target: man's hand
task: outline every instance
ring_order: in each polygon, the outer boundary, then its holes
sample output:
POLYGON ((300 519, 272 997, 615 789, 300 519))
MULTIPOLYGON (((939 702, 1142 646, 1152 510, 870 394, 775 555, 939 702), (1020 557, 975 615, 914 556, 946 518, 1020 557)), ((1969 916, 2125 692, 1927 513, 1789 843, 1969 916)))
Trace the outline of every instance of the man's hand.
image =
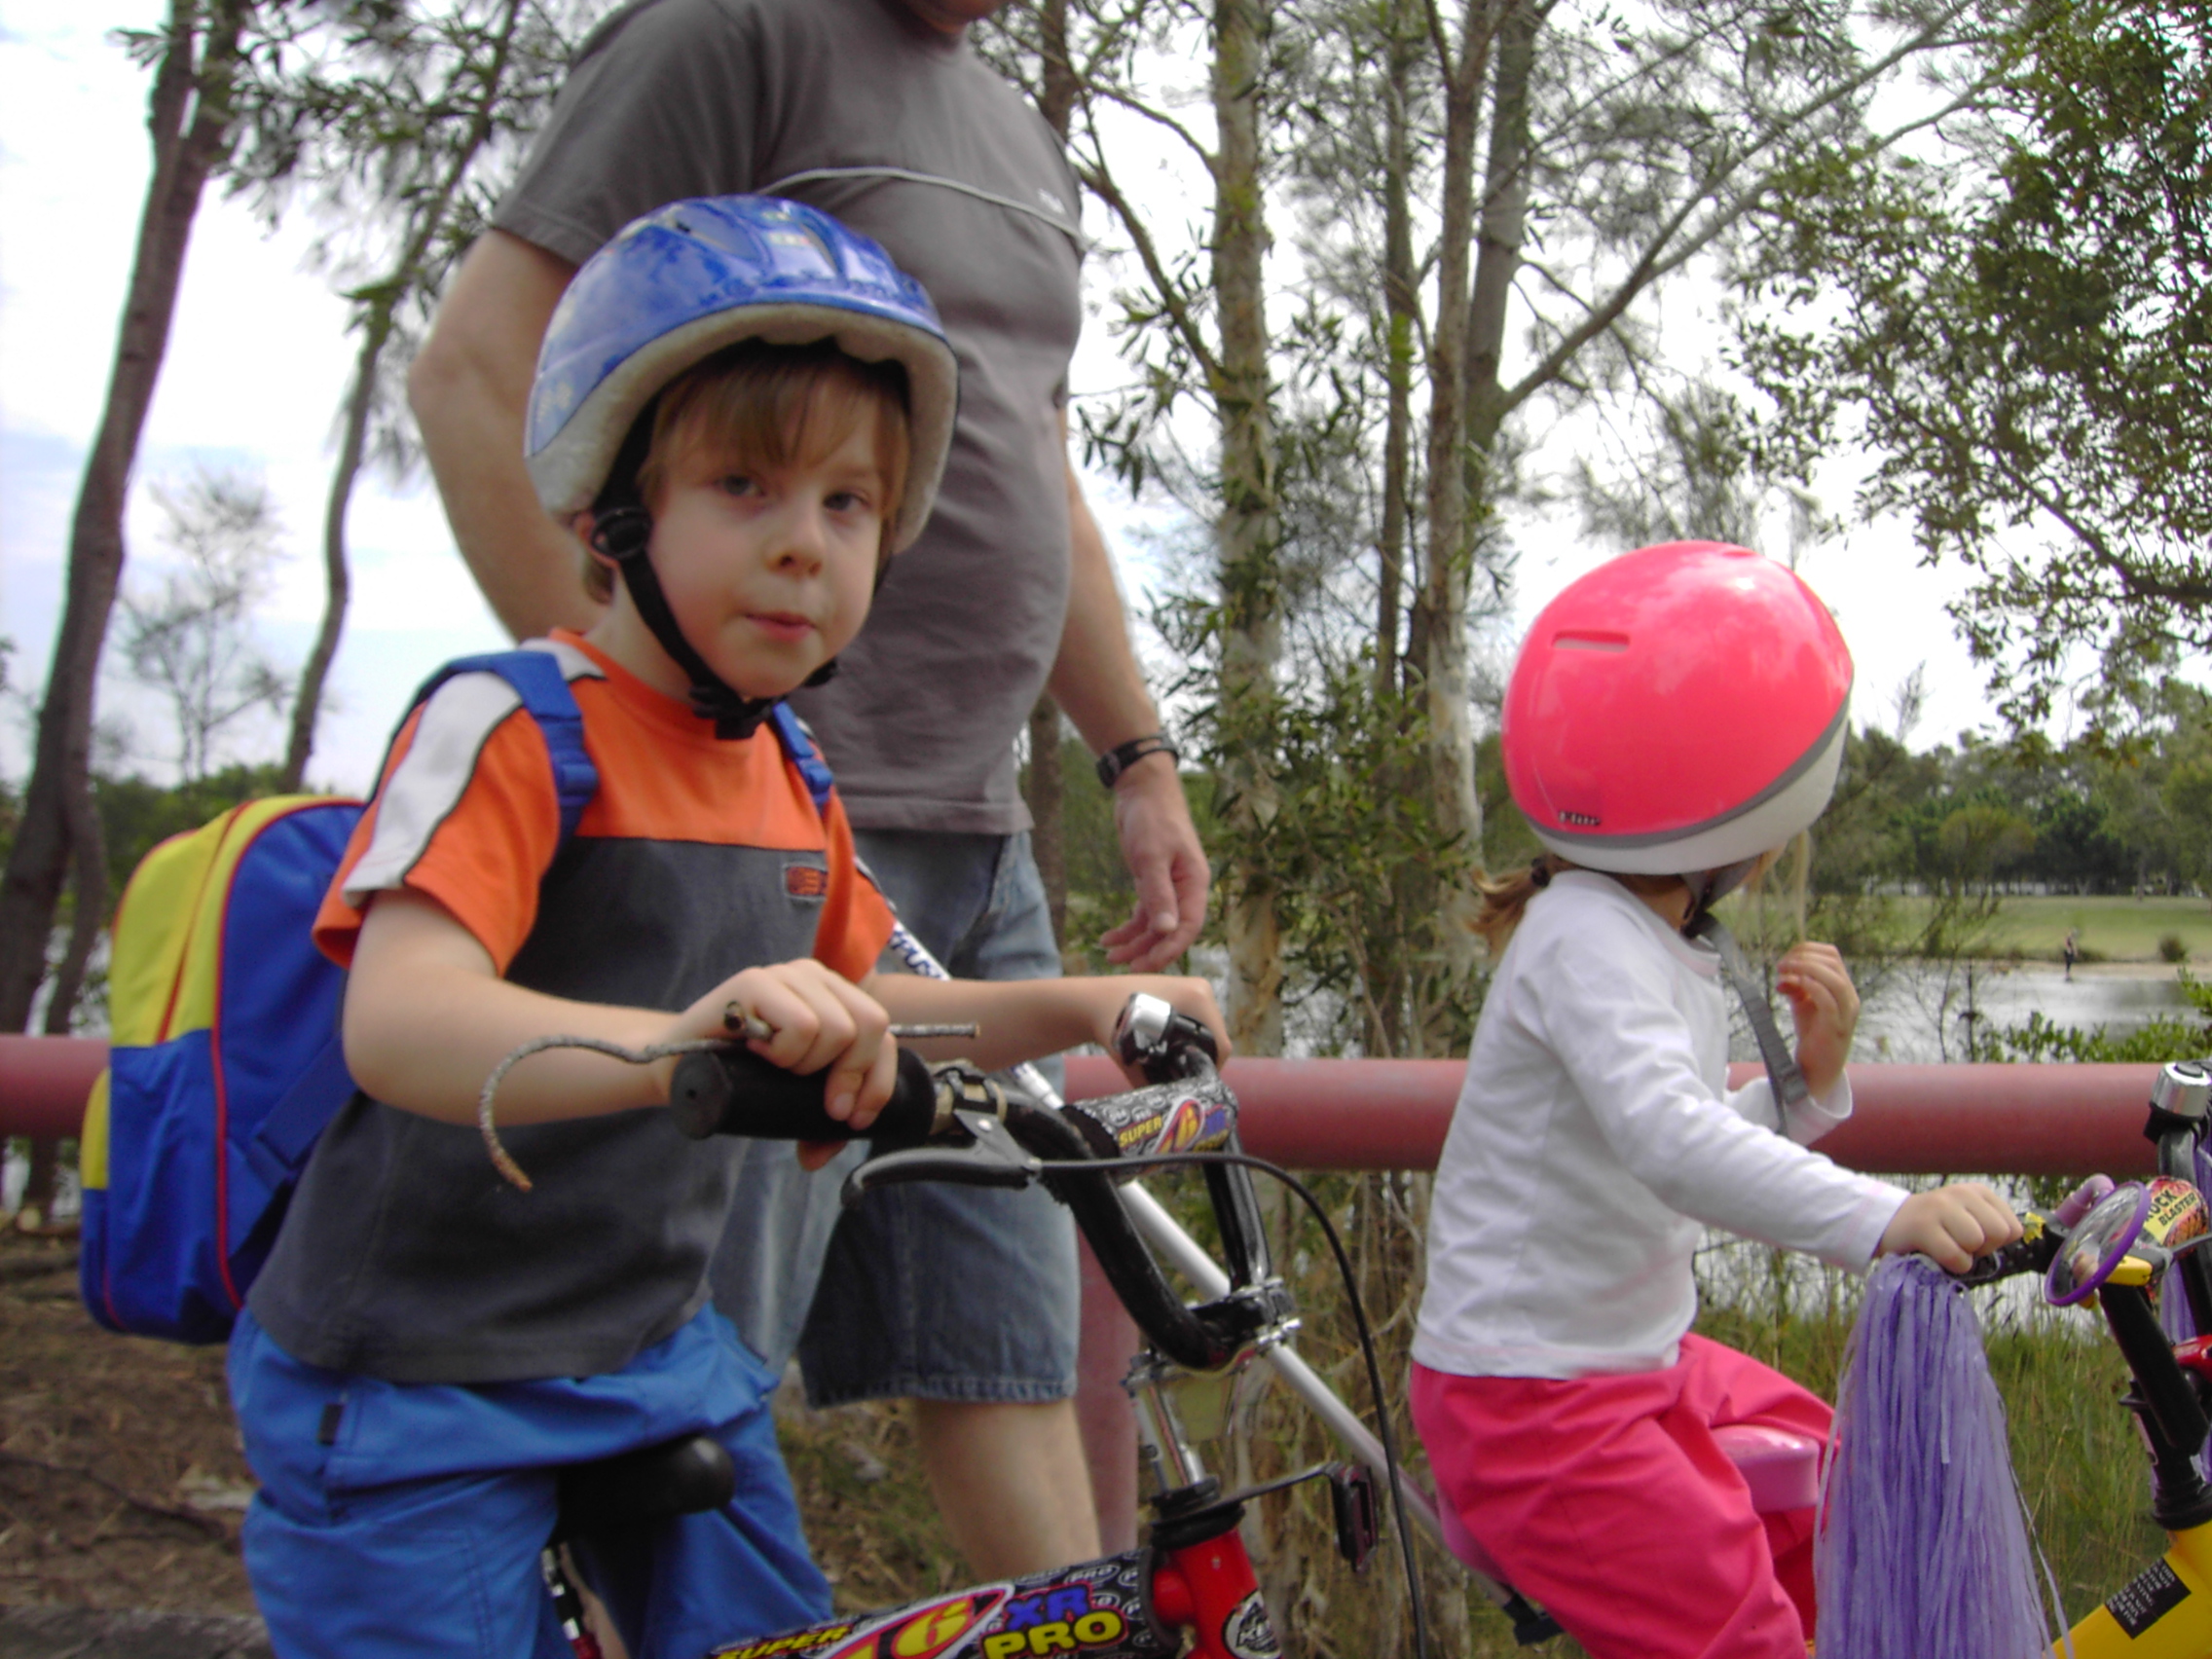
POLYGON ((1116 826, 1125 863, 1135 880, 1138 902, 1130 919, 1102 936, 1108 961, 1141 973, 1157 971, 1174 962, 1192 943, 1204 920, 1210 873, 1171 755, 1161 754, 1145 757, 1123 772, 1114 785, 1116 826))

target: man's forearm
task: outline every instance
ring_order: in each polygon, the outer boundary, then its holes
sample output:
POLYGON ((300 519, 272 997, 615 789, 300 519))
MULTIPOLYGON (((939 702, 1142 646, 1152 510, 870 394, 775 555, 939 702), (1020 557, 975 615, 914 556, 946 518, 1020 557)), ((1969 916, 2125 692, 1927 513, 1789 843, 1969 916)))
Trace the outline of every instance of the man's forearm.
POLYGON ((480 240, 457 274, 429 338, 409 376, 409 397, 457 544, 499 620, 518 638, 537 637, 557 625, 588 627, 599 612, 580 587, 581 544, 542 511, 524 462, 524 422, 538 344, 572 268, 542 249, 495 230, 480 240))

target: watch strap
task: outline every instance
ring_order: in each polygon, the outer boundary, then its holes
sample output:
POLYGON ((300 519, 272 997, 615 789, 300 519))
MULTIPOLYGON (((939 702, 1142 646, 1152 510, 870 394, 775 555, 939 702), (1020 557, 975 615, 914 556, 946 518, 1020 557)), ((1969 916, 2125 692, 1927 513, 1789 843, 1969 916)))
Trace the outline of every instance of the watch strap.
POLYGON ((1112 789, 1121 775, 1138 761, 1157 754, 1165 754, 1172 760, 1179 759, 1179 752, 1162 733, 1154 733, 1131 739, 1109 750, 1098 757, 1095 764, 1097 775, 1103 787, 1112 789))

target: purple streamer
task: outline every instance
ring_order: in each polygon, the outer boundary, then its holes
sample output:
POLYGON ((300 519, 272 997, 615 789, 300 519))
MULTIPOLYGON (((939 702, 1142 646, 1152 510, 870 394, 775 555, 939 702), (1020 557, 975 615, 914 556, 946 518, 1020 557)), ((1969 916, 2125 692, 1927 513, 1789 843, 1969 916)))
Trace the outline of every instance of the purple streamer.
POLYGON ((1819 1659, 2041 1659, 2052 1649, 2040 1580, 2008 1448, 2005 1412, 1987 1368, 1978 1320, 1961 1289, 1925 1257, 1887 1258, 1875 1268, 1847 1352, 1815 1556, 1819 1659))

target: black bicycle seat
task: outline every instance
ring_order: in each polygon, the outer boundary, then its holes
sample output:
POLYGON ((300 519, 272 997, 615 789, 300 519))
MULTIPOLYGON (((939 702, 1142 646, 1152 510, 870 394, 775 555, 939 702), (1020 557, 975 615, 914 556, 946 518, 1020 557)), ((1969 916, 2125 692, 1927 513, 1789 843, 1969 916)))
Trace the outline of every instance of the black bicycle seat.
POLYGON ((703 1433, 594 1461, 562 1468, 558 1478, 559 1512, 553 1543, 576 1536, 648 1525, 680 1515, 719 1507, 733 1496, 736 1482, 733 1461, 722 1445, 703 1433))

